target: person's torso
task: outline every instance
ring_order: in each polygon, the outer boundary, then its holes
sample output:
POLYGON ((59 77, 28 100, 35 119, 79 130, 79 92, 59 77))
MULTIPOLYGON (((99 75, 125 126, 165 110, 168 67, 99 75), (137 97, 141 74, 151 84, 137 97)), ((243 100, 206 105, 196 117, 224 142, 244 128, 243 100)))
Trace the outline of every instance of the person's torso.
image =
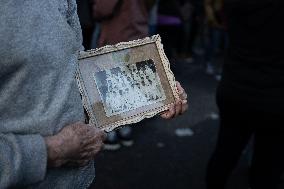
POLYGON ((284 55, 282 51, 282 45, 284 41, 284 30, 281 26, 281 23, 284 18, 284 2, 280 0, 225 0, 226 15, 228 20, 229 46, 225 61, 223 73, 223 80, 222 84, 226 84, 227 87, 231 88, 231 93, 235 93, 241 97, 253 99, 257 103, 261 101, 273 102, 275 103, 280 102, 284 94, 284 55))
MULTIPOLYGON (((73 23, 71 12, 76 6, 69 1, 65 0, 30 0, 26 1, 10 0, 2 0, 0 8, 0 100, 0 132, 5 134, 7 133, 20 134, 39 134, 43 136, 53 135, 57 133, 60 129, 68 124, 79 121, 84 121, 84 115, 79 92, 74 78, 75 74, 77 57, 77 52, 81 46, 80 26, 73 23)), ((84 189, 93 180, 94 174, 94 167, 91 165, 81 169, 48 169, 46 177, 44 181, 29 188, 67 188, 77 188, 80 186, 84 189)))
POLYGON ((0 100, 1 104, 0 109, 1 112, 0 121, 5 123, 0 125, 3 133, 3 125, 6 132, 15 132, 24 134, 32 132, 47 135, 55 134, 64 125, 75 119, 82 119, 80 99, 74 78, 75 68, 76 70, 77 52, 80 47, 80 39, 78 38, 76 29, 71 27, 67 21, 67 1, 59 1, 57 0, 45 1, 32 0, 19 2, 6 0, 1 2, 0 13, 0 37, 1 41, 0 52, 1 57, 0 64, 1 68, 0 73, 0 100))
POLYGON ((103 21, 101 26, 102 26, 101 34, 100 39, 100 46, 110 44, 115 44, 119 42, 123 42, 137 39, 146 37, 148 34, 148 12, 144 0, 123 0, 122 6, 119 9, 111 19, 103 21))

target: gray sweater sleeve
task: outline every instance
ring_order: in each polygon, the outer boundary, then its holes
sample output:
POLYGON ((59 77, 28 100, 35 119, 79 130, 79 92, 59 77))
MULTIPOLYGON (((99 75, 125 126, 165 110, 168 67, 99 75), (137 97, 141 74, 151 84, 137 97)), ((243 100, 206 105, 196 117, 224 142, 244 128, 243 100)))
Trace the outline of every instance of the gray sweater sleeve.
MULTIPOLYGON (((80 26, 76 12, 76 7, 75 0, 66 0, 68 3, 68 10, 64 11, 63 19, 58 11, 46 1, 33 1, 33 6, 25 6, 13 0, 14 4, 19 6, 11 6, 8 0, 6 4, 0 6, 0 35, 1 41, 4 45, 0 46, 1 62, 0 77, 2 78, 0 85, 0 105, 0 189, 15 187, 23 187, 40 183, 50 182, 56 176, 52 176, 53 170, 47 170, 47 152, 45 142, 43 136, 48 136, 57 132, 66 125, 81 119, 83 115, 79 96, 75 90, 77 90, 74 80, 74 73, 76 68, 74 63, 77 58, 75 53, 81 46, 81 33, 80 26), (42 15, 37 15, 39 5, 47 5, 41 8, 42 15), (48 54, 42 53, 43 48, 48 54), (14 11, 17 10, 23 10, 22 7, 27 11, 14 11), (54 32, 48 32, 51 27, 54 32), (70 26, 66 25, 65 18, 70 26), (13 29, 18 27, 22 29, 16 30, 13 29), (30 29, 34 32, 31 36, 30 29), (46 180, 48 176, 52 179, 46 180), (26 48, 19 48, 25 46, 26 44, 26 48), (30 94, 34 95, 32 99, 30 94), (4 7, 6 11, 3 13, 4 7), (68 114, 64 112, 68 110, 68 114), (12 54, 14 57, 10 58, 12 54)), ((64 182, 77 184, 72 180, 79 181, 72 177, 72 173, 64 169, 58 169, 58 172, 62 173, 64 182)), ((30 0, 24 2, 30 4, 30 0)))
MULTIPOLYGON (((79 18, 77 12, 77 7, 76 0, 68 0, 69 7, 67 13, 66 18, 67 16, 67 21, 68 23, 74 31, 76 35, 77 41, 83 42, 82 36, 82 32, 80 23, 79 18)), ((81 42, 79 49, 79 50, 83 51, 84 49, 84 48, 81 42)))
POLYGON ((46 172, 47 158, 47 152, 44 140, 40 135, 24 135, 4 134, 0 134, 0 188, 8 188, 14 186, 21 185, 21 186, 30 184, 38 182, 43 180, 46 172))

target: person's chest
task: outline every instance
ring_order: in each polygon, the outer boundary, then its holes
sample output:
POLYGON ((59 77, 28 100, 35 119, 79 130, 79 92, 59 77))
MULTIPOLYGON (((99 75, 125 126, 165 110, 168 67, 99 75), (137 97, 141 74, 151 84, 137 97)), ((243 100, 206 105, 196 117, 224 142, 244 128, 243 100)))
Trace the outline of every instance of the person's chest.
POLYGON ((68 10, 68 3, 64 0, 52 0, 48 1, 38 0, 21 1, 13 0, 5 0, 1 2, 0 13, 0 38, 1 44, 0 48, 1 60, 0 59, 1 67, 0 75, 3 75, 3 71, 11 67, 33 66, 46 67, 45 60, 49 60, 51 66, 56 66, 62 62, 56 61, 56 57, 60 60, 62 56, 68 52, 74 51, 77 44, 75 42, 76 35, 74 31, 67 22, 66 14, 68 10))

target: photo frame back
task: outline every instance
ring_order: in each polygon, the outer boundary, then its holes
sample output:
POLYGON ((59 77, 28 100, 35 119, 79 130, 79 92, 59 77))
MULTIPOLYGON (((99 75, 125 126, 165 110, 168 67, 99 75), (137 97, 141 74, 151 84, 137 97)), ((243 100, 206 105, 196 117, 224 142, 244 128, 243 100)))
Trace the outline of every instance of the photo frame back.
POLYGON ((115 45, 107 46, 93 50, 80 52, 76 77, 80 92, 82 97, 83 105, 88 115, 90 122, 106 132, 109 132, 121 126, 136 123, 146 118, 150 118, 168 109, 170 105, 174 103, 179 98, 174 75, 170 68, 170 64, 164 52, 160 36, 155 34, 154 36, 128 42, 123 42, 115 45))

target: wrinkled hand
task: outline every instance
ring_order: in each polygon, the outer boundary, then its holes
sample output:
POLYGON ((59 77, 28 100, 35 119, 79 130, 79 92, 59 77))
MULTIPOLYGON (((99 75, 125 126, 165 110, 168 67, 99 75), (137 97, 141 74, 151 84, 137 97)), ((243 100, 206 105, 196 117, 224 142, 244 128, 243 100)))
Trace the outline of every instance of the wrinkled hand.
POLYGON ((103 141, 106 136, 104 132, 93 126, 87 125, 83 123, 79 122, 78 123, 72 124, 65 127, 57 134, 53 136, 46 137, 45 140, 47 146, 48 156, 48 166, 51 167, 72 166, 82 166, 87 165, 89 161, 93 159, 96 154, 100 151, 103 145, 103 141))
POLYGON ((179 94, 180 100, 177 100, 174 105, 173 103, 170 107, 169 110, 166 111, 161 114, 161 117, 165 119, 170 119, 182 114, 187 111, 188 107, 187 98, 187 94, 183 88, 181 86, 179 82, 176 82, 177 87, 179 94))

